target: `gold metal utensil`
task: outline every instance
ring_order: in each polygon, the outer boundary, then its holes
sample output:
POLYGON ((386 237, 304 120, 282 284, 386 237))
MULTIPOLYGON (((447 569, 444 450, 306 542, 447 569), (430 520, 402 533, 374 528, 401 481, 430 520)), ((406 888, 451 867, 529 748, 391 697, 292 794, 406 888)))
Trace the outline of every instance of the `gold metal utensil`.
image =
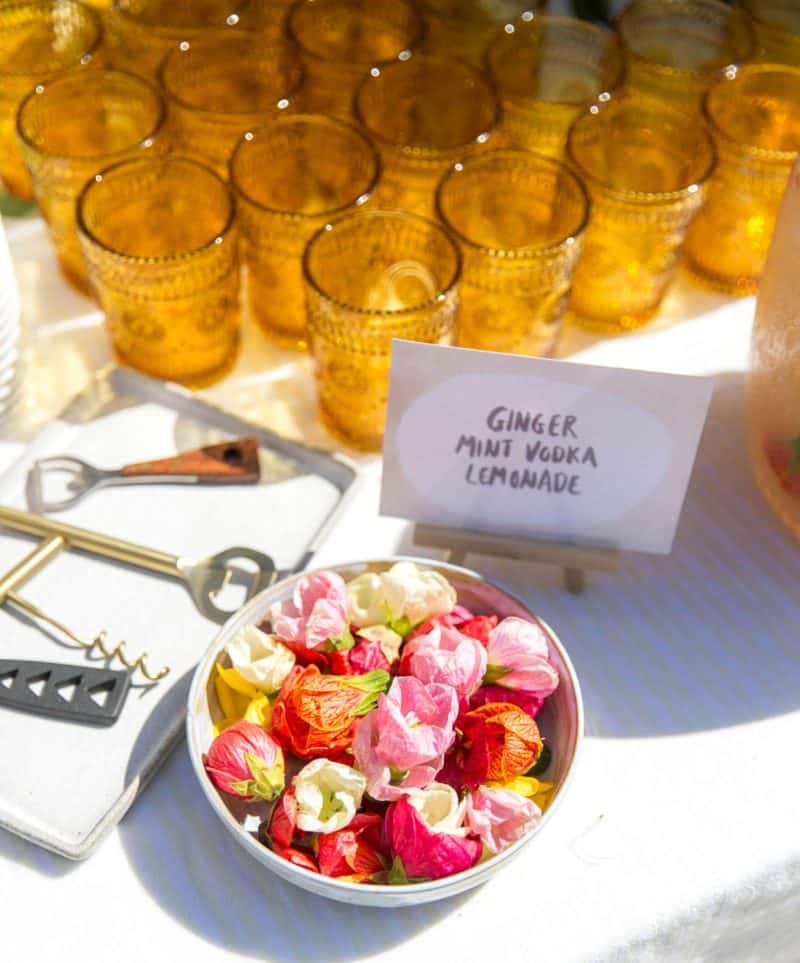
POLYGON ((110 661, 115 658, 132 673, 139 670, 144 678, 151 682, 158 682, 170 672, 170 668, 165 666, 155 673, 149 668, 148 654, 144 653, 133 659, 129 655, 124 641, 111 648, 106 645, 107 632, 102 631, 91 641, 84 640, 59 621, 17 593, 15 589, 28 580, 66 547, 68 543, 62 535, 55 534, 45 537, 37 547, 7 572, 0 576, 0 605, 7 603, 38 621, 45 623, 88 652, 97 651, 110 661))
POLYGON ((60 535, 69 547, 124 563, 184 582, 201 614, 220 625, 236 610, 222 608, 216 598, 231 582, 245 583, 245 597, 242 603, 273 583, 278 575, 274 561, 268 556, 254 549, 243 547, 233 547, 202 560, 196 561, 132 543, 107 535, 84 529, 11 507, 0 506, 0 524, 13 530, 43 537, 60 535), (236 561, 248 562, 250 567, 236 566, 236 561))

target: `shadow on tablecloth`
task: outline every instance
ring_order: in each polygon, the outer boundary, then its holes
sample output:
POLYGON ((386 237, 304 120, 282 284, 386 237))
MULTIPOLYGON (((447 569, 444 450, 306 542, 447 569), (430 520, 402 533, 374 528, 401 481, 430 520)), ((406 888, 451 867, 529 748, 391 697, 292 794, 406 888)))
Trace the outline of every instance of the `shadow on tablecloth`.
MULTIPOLYGON (((561 591, 560 574, 555 568, 471 557, 467 563, 529 602, 557 631, 576 667, 585 699, 587 735, 624 738, 670 735, 732 726, 800 709, 800 546, 771 512, 751 476, 744 420, 744 373, 719 374, 671 557, 626 554, 619 574, 590 574, 587 592, 578 598, 561 591)), ((397 551, 418 553, 409 535, 397 551)))
POLYGON ((156 904, 195 934, 234 953, 281 963, 333 963, 374 956, 411 938, 445 918, 463 914, 470 894, 415 908, 391 911, 344 905, 310 894, 281 880, 247 854, 223 828, 198 788, 185 745, 180 746, 122 823, 118 831, 131 867, 156 904))

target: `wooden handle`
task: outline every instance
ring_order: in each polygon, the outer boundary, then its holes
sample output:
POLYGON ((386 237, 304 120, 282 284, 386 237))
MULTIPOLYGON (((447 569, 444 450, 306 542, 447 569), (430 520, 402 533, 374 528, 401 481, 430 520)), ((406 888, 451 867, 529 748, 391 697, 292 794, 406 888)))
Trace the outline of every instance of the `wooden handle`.
POLYGON ((120 474, 125 478, 163 477, 168 478, 191 477, 200 483, 250 483, 259 481, 260 473, 257 442, 255 438, 245 438, 208 446, 179 454, 169 458, 130 464, 120 469, 120 474))

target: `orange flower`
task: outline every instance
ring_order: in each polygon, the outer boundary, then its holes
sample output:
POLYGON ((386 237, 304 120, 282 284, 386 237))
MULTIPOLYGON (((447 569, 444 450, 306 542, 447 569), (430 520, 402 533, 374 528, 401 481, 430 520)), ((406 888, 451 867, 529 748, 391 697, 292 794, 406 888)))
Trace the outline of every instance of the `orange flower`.
POLYGON ((295 667, 285 681, 273 709, 272 724, 273 734, 284 748, 301 758, 312 759, 325 756, 334 759, 352 744, 354 721, 371 710, 376 704, 378 695, 387 688, 390 678, 387 672, 380 670, 356 676, 323 675, 315 665, 303 668, 295 667))
POLYGON ((466 754, 464 760, 464 782, 473 788, 490 780, 505 782, 523 774, 534 764, 542 748, 542 742, 537 725, 530 715, 514 704, 497 702, 486 704, 463 715, 456 724, 464 734, 466 754))

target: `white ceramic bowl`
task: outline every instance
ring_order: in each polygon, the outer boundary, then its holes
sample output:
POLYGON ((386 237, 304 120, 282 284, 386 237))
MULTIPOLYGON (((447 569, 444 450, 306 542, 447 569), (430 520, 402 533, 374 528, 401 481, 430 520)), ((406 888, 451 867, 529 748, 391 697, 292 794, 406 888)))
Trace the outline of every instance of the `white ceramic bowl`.
MULTIPOLYGON (((550 629, 550 660, 559 672, 560 685, 546 701, 536 720, 553 753, 552 765, 543 778, 554 783, 553 799, 542 820, 530 833, 498 855, 466 871, 439 880, 402 886, 359 884, 344 882, 307 871, 281 858, 256 839, 257 822, 267 814, 264 804, 246 804, 220 794, 205 773, 202 758, 213 740, 213 719, 221 716, 213 684, 213 669, 225 646, 242 627, 262 621, 272 604, 290 597, 301 574, 284 580, 259 594, 225 624, 196 669, 189 696, 187 725, 188 747, 195 772, 206 797, 223 824, 252 856, 273 872, 293 884, 320 895, 347 903, 386 907, 405 907, 449 897, 485 882, 545 830, 569 785, 583 732, 583 707, 578 681, 566 651, 550 629)), ((456 589, 459 602, 477 614, 497 612, 501 617, 516 616, 529 619, 532 614, 522 603, 470 570, 429 560, 412 558, 420 566, 441 572, 456 589)), ((347 580, 366 570, 384 571, 400 558, 391 558, 329 566, 347 580)))

